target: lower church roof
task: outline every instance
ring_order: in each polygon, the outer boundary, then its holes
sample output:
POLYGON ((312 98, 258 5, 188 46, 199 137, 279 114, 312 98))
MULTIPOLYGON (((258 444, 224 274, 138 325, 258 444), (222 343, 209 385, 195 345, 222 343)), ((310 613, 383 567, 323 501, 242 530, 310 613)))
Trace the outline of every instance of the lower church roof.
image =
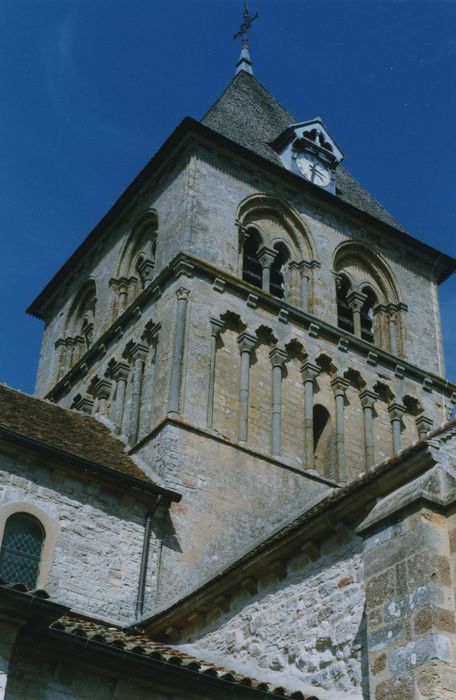
POLYGON ((126 452, 122 441, 114 437, 109 428, 94 418, 26 394, 0 384, 0 437, 27 444, 39 450, 47 449, 65 456, 66 460, 83 462, 86 467, 92 466, 101 468, 130 480, 135 480, 137 486, 165 496, 170 500, 180 501, 180 494, 161 488, 140 469, 126 452))

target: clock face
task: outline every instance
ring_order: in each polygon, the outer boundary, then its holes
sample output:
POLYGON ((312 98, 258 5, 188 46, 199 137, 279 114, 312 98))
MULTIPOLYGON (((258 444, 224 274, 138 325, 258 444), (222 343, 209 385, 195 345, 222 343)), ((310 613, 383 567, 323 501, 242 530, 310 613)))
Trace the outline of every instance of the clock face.
POLYGON ((330 172, 327 168, 315 155, 308 153, 298 153, 296 157, 296 165, 305 178, 322 187, 326 187, 331 181, 331 176, 330 172))

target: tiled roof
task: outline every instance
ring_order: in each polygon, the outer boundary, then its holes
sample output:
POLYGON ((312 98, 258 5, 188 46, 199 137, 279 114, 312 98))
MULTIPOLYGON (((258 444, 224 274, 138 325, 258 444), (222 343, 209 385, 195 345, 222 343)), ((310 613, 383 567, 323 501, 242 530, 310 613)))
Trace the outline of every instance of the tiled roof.
POLYGON ((64 452, 68 455, 106 468, 141 481, 149 486, 155 486, 153 481, 141 470, 125 452, 123 443, 114 437, 107 427, 94 418, 6 387, 0 384, 0 432, 21 436, 45 446, 64 452))
POLYGON ((199 659, 177 649, 152 640, 143 634, 128 632, 119 628, 83 619, 68 614, 52 624, 50 629, 93 642, 123 651, 124 654, 138 655, 195 672, 230 683, 260 691, 274 697, 284 697, 296 700, 318 700, 317 696, 304 694, 300 691, 289 691, 282 687, 277 687, 270 683, 262 682, 211 663, 199 659))
POLYGON ((21 593, 25 593, 31 596, 45 600, 48 600, 50 597, 48 593, 43 589, 28 589, 24 584, 20 583, 10 582, 0 577, 0 588, 6 590, 10 590, 15 591, 21 593))
MULTIPOLYGON (((254 76, 242 70, 234 78, 222 95, 203 118, 201 123, 274 163, 282 166, 282 162, 277 154, 268 144, 275 140, 287 127, 299 121, 283 107, 278 102, 261 84, 254 76)), ((338 166, 336 173, 336 193, 339 198, 395 228, 404 232, 405 230, 353 177, 343 166, 338 166)))

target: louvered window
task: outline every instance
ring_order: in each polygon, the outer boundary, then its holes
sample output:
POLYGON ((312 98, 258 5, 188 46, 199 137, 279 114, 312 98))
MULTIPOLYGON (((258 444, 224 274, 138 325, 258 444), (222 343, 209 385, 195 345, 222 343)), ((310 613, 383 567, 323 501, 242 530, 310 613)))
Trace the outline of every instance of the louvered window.
POLYGON ((337 305, 338 327, 353 334, 354 332, 353 312, 348 303, 347 296, 350 290, 350 286, 345 277, 341 277, 338 281, 337 286, 337 305))
POLYGON ((11 515, 6 522, 0 554, 0 578, 13 583, 21 583, 31 590, 36 586, 44 538, 44 531, 39 521, 32 516, 24 513, 11 515))
POLYGON ((253 285, 260 288, 262 287, 262 268, 257 258, 258 250, 260 246, 261 240, 256 232, 250 232, 244 245, 243 258, 243 279, 253 285))

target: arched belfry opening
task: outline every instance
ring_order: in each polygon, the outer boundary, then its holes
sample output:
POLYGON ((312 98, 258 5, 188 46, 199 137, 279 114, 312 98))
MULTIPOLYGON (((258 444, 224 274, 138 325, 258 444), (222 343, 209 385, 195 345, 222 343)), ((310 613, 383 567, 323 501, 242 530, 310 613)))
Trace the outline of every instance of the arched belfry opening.
POLYGON ((336 289, 337 323, 340 328, 399 356, 402 351, 402 339, 404 319, 403 315, 408 306, 400 301, 398 285, 386 262, 370 248, 361 243, 349 242, 341 245, 336 251, 334 258, 334 272, 336 276, 336 289))
POLYGON ((244 280, 268 293, 292 305, 307 311, 311 310, 313 295, 312 269, 318 265, 315 258, 314 244, 306 227, 298 214, 286 203, 278 198, 258 194, 247 198, 239 206, 237 222, 240 234, 240 274, 244 280))

